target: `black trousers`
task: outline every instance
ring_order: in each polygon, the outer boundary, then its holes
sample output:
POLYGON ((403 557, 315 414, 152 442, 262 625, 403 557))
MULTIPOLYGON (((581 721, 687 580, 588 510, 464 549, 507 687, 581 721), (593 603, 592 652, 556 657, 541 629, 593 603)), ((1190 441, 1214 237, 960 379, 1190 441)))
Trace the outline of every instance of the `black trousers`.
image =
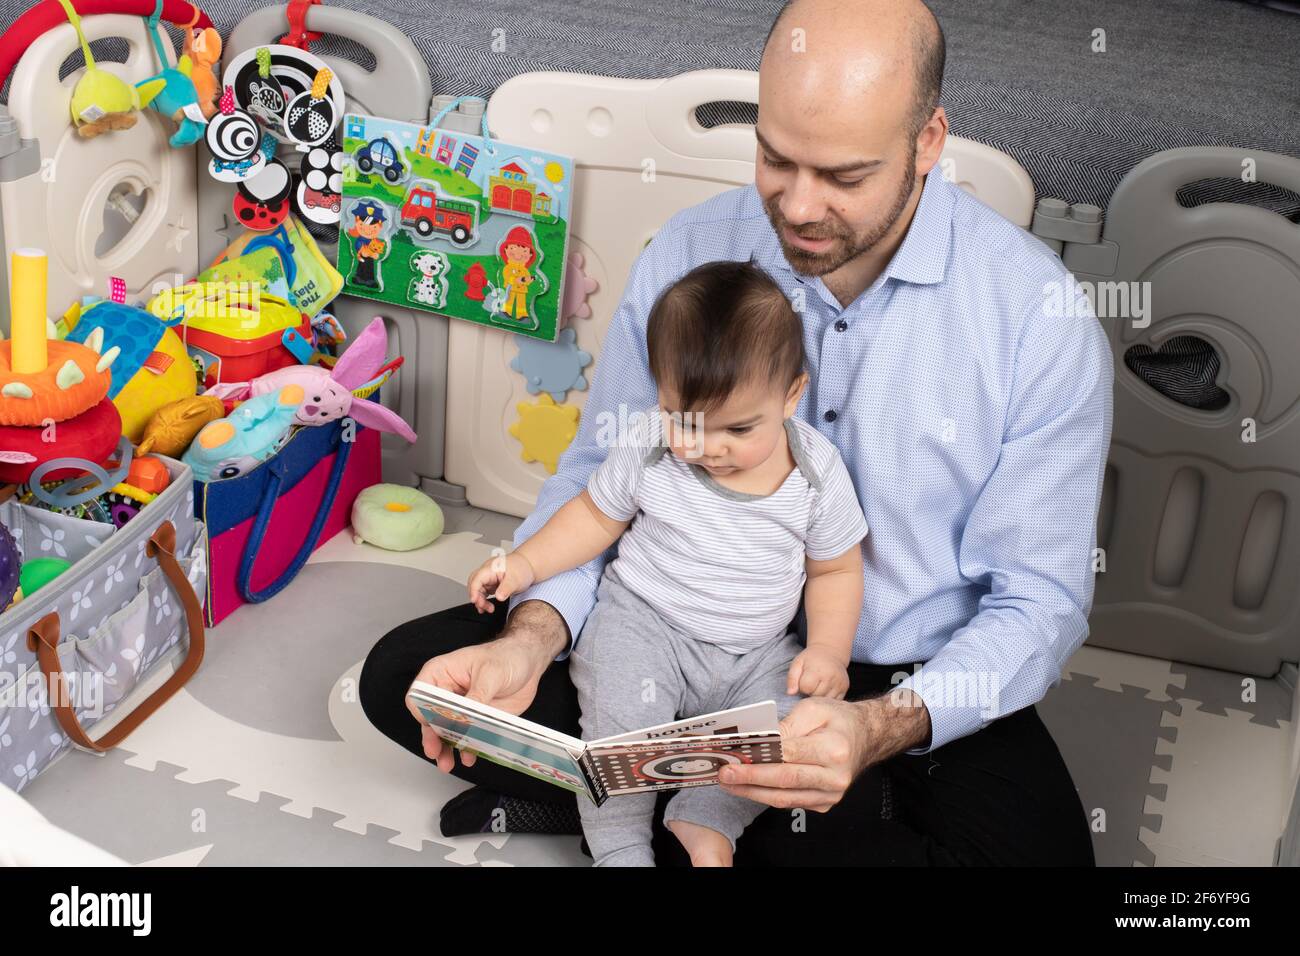
MULTIPOLYGON (((999 719, 981 731, 920 756, 899 755, 862 773, 838 805, 825 814, 773 808, 764 812, 738 841, 735 865, 1004 865, 1093 866, 1094 857, 1086 815, 1060 752, 1032 706, 999 719)), ((469 603, 405 623, 384 636, 369 653, 360 677, 359 698, 369 721, 386 736, 423 758, 420 727, 405 706, 404 694, 426 660, 457 648, 492 640, 503 628, 508 610, 502 602, 492 615, 480 615, 469 603)), ((565 662, 555 662, 543 673, 535 700, 523 717, 578 737, 579 709, 565 662)), ((570 801, 574 795, 484 759, 469 768, 456 766, 456 776, 499 793, 545 802, 570 801)), ((850 664, 850 699, 877 695, 891 689, 890 677, 906 665, 879 666, 850 664)), ((657 816, 654 848, 659 865, 688 865, 686 854, 657 816)))

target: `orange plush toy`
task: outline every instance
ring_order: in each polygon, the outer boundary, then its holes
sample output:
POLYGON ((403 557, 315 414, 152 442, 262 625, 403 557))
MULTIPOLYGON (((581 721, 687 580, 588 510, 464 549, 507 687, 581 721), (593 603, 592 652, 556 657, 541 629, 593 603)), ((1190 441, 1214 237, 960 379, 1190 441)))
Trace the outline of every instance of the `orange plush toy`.
MULTIPOLYGON (((93 329, 85 345, 48 338, 46 309, 47 257, 41 249, 18 249, 11 257, 11 339, 0 342, 0 481, 23 482, 41 462, 64 457, 83 458, 102 463, 112 455, 121 436, 121 418, 108 395, 111 384, 111 366, 120 352, 115 347, 102 354, 103 329, 93 329)), ((56 480, 63 473, 54 473, 46 477, 56 480)))
POLYGON ((220 61, 222 46, 220 35, 215 28, 198 29, 186 28, 182 51, 190 57, 193 67, 191 78, 196 90, 198 100, 203 116, 210 119, 218 111, 217 102, 220 84, 213 69, 220 61))

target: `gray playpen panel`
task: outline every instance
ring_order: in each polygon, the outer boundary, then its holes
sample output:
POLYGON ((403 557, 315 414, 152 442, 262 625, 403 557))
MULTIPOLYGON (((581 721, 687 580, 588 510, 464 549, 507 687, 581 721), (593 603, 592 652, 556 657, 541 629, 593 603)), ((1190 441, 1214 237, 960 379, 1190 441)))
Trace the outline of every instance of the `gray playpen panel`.
POLYGON ((1175 198, 1180 187, 1200 180, 1254 175, 1258 181, 1300 191, 1300 159, 1225 148, 1188 148, 1160 152, 1131 171, 1114 194, 1100 243, 1065 246, 1064 261, 1079 280, 1090 284, 1114 352, 1116 382, 1112 446, 1098 531, 1106 568, 1097 578, 1090 642, 1127 651, 1267 677, 1300 655, 1300 311, 1300 228, 1279 214, 1253 206, 1219 203, 1185 207, 1175 198), (1197 336, 1212 345, 1221 360, 1217 384, 1229 397, 1224 407, 1212 410, 1187 407, 1156 391, 1126 366, 1125 353, 1137 346, 1154 350, 1178 336, 1197 336), (1133 302, 1150 306, 1136 316, 1133 302))
MULTIPOLYGON (((404 417, 419 436, 413 446, 398 436, 388 435, 382 440, 384 480, 411 486, 443 475, 448 321, 444 316, 341 295, 330 308, 351 336, 377 315, 383 316, 388 333, 390 357, 404 355, 404 366, 382 393, 383 403, 404 417)), ((320 54, 344 85, 348 110, 416 122, 427 122, 432 92, 428 70, 418 50, 404 34, 383 20, 344 10, 321 6, 312 8, 306 21, 312 30, 344 38, 367 49, 377 63, 373 72, 341 57, 320 54)), ((199 182, 199 241, 202 264, 210 263, 242 230, 233 220, 230 188, 200 171, 199 182)), ((286 31, 283 6, 271 6, 251 13, 234 28, 223 49, 223 64, 243 51, 268 44, 286 31)), ((295 170, 302 157, 291 144, 280 147, 279 157, 295 170)), ((324 255, 334 261, 337 242, 319 242, 324 255)), ((210 158, 202 142, 197 157, 204 168, 210 158)))

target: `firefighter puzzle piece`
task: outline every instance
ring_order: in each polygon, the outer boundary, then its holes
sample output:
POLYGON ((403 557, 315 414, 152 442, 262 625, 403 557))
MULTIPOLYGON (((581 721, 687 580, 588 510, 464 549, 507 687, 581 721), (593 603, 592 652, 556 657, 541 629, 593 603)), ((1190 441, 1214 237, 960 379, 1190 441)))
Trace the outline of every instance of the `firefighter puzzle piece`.
POLYGON ((413 276, 410 293, 411 301, 435 308, 445 308, 449 287, 448 276, 450 269, 449 260, 444 253, 436 251, 425 251, 414 254, 411 258, 410 265, 413 276))
POLYGON ((569 389, 583 390, 587 389, 587 379, 581 371, 592 362, 591 354, 576 347, 576 330, 564 327, 555 343, 521 337, 515 337, 519 352, 510 362, 510 367, 523 376, 530 394, 546 393, 557 403, 562 402, 569 389))
MULTIPOLYGON (((250 49, 231 58, 223 74, 223 84, 234 88, 239 107, 258 115, 278 139, 286 139, 284 123, 290 104, 303 93, 310 92, 318 73, 327 67, 325 62, 312 53, 283 44, 271 44, 262 47, 250 49), (266 61, 265 75, 259 57, 266 61)), ((328 82, 328 96, 336 118, 342 116, 345 106, 345 93, 339 77, 335 74, 328 82)))
POLYGON ((288 169, 279 159, 270 159, 257 174, 237 184, 236 194, 232 201, 233 213, 244 228, 257 232, 269 232, 282 224, 289 213, 292 178, 288 169))
POLYGON ((491 294, 484 299, 484 308, 489 314, 489 320, 498 325, 503 325, 515 331, 537 329, 538 323, 533 311, 533 302, 548 291, 549 283, 541 267, 541 251, 534 232, 525 226, 513 226, 497 248, 497 271, 491 294))
POLYGON ((233 183, 247 179, 260 171, 265 164, 265 157, 261 151, 262 131, 252 116, 236 107, 231 88, 227 86, 220 99, 219 113, 213 116, 206 127, 205 141, 212 156, 209 166, 209 175, 221 182, 233 183))
POLYGON ((334 74, 327 68, 322 68, 317 74, 309 91, 300 94, 291 101, 284 115, 284 128, 287 138, 301 147, 311 148, 326 141, 337 125, 339 114, 329 95, 329 84, 334 74))
POLYGON ((343 157, 337 138, 332 137, 324 143, 309 150, 303 158, 300 168, 300 177, 294 195, 294 209, 301 218, 320 225, 335 225, 339 222, 342 204, 342 179, 343 157))
POLYGON ((583 268, 585 261, 581 253, 573 252, 568 256, 564 286, 564 297, 561 312, 561 318, 566 321, 575 318, 591 318, 592 311, 587 301, 588 297, 599 289, 598 283, 586 274, 583 268))
POLYGON ((536 403, 524 402, 517 403, 516 410, 520 417, 507 431, 522 444, 521 457, 524 462, 540 462, 550 474, 556 473, 559 457, 570 444, 577 433, 580 410, 574 406, 556 404, 549 394, 542 394, 536 403))
POLYGON ((573 175, 573 159, 536 148, 503 144, 488 137, 438 125, 445 111, 425 125, 350 113, 342 119, 342 208, 338 268, 349 280, 341 292, 510 330, 548 343, 556 339, 561 319, 573 175), (385 259, 380 278, 374 265, 359 266, 356 222, 352 210, 359 201, 384 207, 383 250, 372 250, 385 259), (433 275, 420 268, 436 262, 419 256, 423 252, 442 252, 449 268, 433 275), (448 294, 439 294, 443 274, 448 280, 448 294))

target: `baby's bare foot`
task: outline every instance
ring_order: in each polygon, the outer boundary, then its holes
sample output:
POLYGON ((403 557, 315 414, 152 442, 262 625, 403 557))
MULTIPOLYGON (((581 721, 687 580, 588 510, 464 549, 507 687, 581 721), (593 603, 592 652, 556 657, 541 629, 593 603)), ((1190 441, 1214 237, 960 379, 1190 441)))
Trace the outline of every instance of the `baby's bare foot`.
POLYGON ((731 867, 733 862, 733 853, 730 840, 724 835, 710 828, 682 820, 666 821, 666 825, 676 836, 688 853, 693 867, 731 867))

